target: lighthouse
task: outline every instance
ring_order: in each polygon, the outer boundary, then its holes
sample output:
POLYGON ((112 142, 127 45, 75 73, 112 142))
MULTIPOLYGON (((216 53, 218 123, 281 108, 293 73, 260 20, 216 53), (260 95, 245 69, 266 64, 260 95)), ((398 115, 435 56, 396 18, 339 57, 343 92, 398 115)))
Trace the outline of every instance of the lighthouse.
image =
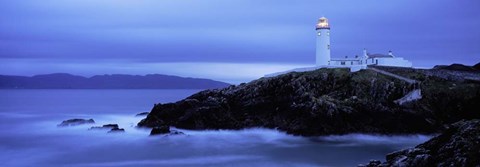
POLYGON ((369 68, 369 66, 379 66, 402 67, 412 67, 412 62, 409 61, 401 57, 395 57, 391 51, 388 52, 388 55, 382 54, 369 54, 365 48, 363 51, 363 56, 354 55, 354 58, 349 58, 346 55, 345 58, 331 58, 330 35, 330 28, 329 23, 327 18, 321 17, 316 25, 316 65, 312 67, 308 67, 298 68, 286 71, 269 74, 265 75, 265 77, 271 77, 292 72, 302 72, 315 70, 323 68, 349 68, 350 72, 355 72, 360 70, 369 68))
POLYGON ((318 22, 316 26, 316 33, 317 37, 316 42, 316 66, 322 66, 329 65, 329 62, 331 58, 330 51, 330 27, 328 21, 328 19, 324 17, 321 17, 318 22))

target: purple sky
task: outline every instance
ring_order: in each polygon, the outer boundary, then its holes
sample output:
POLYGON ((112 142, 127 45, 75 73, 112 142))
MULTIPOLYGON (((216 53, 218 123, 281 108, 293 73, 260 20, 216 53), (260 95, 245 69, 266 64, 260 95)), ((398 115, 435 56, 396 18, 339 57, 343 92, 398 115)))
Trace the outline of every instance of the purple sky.
POLYGON ((30 75, 43 73, 66 72, 86 76, 109 73, 142 74, 155 73, 210 78, 235 83, 247 81, 271 72, 297 67, 314 65, 315 55, 315 23, 319 17, 324 16, 330 19, 332 50, 333 57, 353 56, 361 53, 363 48, 367 48, 371 53, 385 53, 389 50, 393 50, 395 55, 412 61, 416 67, 431 67, 437 64, 462 63, 472 65, 480 62, 480 1, 422 0, 383 1, 373 0, 352 1, 342 0, 328 1, 316 0, 298 1, 272 0, 92 0, 13 0, 0 2, 0 74, 30 75))

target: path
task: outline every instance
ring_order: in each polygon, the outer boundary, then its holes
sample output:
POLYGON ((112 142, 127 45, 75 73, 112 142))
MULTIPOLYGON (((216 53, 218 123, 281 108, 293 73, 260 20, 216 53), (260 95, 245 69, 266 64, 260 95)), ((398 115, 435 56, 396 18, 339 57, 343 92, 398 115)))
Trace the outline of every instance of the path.
POLYGON ((368 67, 368 69, 375 71, 382 74, 396 78, 404 81, 410 84, 414 84, 419 83, 418 81, 411 79, 395 74, 385 71, 375 68, 371 67, 368 67))
POLYGON ((421 91, 421 89, 415 89, 411 91, 408 94, 401 98, 394 101, 397 104, 401 105, 407 102, 418 100, 422 98, 421 91))
POLYGON ((402 80, 410 84, 414 85, 412 90, 403 97, 394 101, 396 103, 400 105, 404 104, 404 103, 413 101, 418 100, 422 98, 421 91, 421 90, 418 85, 421 82, 411 79, 395 74, 385 71, 372 67, 368 67, 368 69, 369 69, 376 72, 389 76, 402 80))

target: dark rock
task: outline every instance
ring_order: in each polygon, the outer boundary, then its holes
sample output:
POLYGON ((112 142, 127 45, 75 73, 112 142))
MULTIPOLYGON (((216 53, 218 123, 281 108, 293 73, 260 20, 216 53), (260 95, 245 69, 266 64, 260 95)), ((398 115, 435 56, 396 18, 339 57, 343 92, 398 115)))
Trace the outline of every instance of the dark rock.
POLYGON ((170 136, 175 135, 184 135, 184 133, 179 131, 172 130, 168 135, 170 136))
POLYGON ((85 124, 93 124, 96 122, 92 119, 68 119, 70 120, 61 121, 63 122, 56 126, 62 127, 67 126, 75 126, 85 124))
POLYGON ((366 165, 362 165, 364 164, 357 165, 360 167, 380 167, 382 163, 381 161, 377 160, 372 160, 366 165))
POLYGON ((156 135, 163 134, 167 134, 171 132, 170 129, 170 127, 168 126, 158 126, 160 127, 156 127, 152 128, 150 135, 156 135))
POLYGON ((108 133, 124 132, 125 130, 123 128, 119 128, 118 124, 106 124, 100 127, 99 126, 95 127, 92 127, 88 130, 109 130, 108 133))
POLYGON ((105 124, 107 125, 103 125, 102 127, 107 128, 113 128, 111 129, 115 128, 118 128, 119 127, 118 124, 105 124))
POLYGON ((461 167, 480 166, 480 120, 476 119, 475 120, 465 121, 460 121, 452 125, 440 135, 428 141, 413 148, 402 150, 386 155, 386 162, 380 164, 376 163, 370 163, 372 167, 379 166, 457 166, 461 167))
POLYGON ((101 126, 95 126, 90 128, 89 130, 93 130, 97 129, 101 130, 102 129, 107 129, 111 130, 115 128, 119 128, 118 124, 106 124, 100 127, 101 126))
POLYGON ((410 78, 418 80, 422 82, 420 86, 423 98, 412 106, 411 109, 421 113, 425 113, 424 117, 432 121, 428 122, 436 122, 439 128, 459 121, 463 119, 476 119, 480 118, 480 112, 477 112, 480 107, 480 73, 469 72, 437 69, 410 69, 412 68, 377 67, 383 70, 410 78))
POLYGON ((195 94, 183 100, 174 103, 160 104, 155 105, 149 115, 137 125, 143 127, 173 126, 184 129, 238 129, 256 127, 276 128, 291 134, 309 136, 352 133, 407 134, 412 133, 436 133, 444 124, 455 122, 464 118, 480 118, 480 113, 476 111, 480 106, 480 84, 459 82, 426 74, 436 70, 394 69, 393 73, 415 79, 420 80, 423 98, 408 105, 402 106, 396 105, 393 101, 402 97, 412 89, 412 85, 400 80, 368 70, 363 70, 351 73, 348 69, 340 69, 322 69, 306 72, 294 72, 270 78, 262 78, 248 83, 221 89, 206 90, 195 94))
POLYGON ((136 114, 136 116, 146 116, 150 113, 148 112, 144 112, 136 114))
POLYGON ((115 133, 120 132, 124 132, 126 131, 122 128, 114 127, 116 128, 112 128, 108 133, 115 133))

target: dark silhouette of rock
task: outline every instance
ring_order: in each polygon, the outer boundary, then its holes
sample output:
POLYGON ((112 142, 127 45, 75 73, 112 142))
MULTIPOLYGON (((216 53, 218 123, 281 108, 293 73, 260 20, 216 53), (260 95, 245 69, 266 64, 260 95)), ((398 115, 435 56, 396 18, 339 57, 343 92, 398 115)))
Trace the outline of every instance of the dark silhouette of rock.
POLYGON ((179 131, 173 131, 168 135, 184 135, 184 133, 179 131))
POLYGON ((89 78, 85 77, 62 73, 55 73, 57 74, 37 75, 32 77, 0 75, 0 88, 3 89, 199 89, 220 88, 229 86, 231 84, 207 79, 191 78, 186 78, 182 77, 156 74, 151 74, 143 76, 137 75, 125 75, 121 74, 107 75, 97 75, 89 78))
POLYGON ((412 85, 400 80, 368 70, 351 73, 346 69, 322 69, 306 72, 294 72, 270 78, 262 78, 246 84, 219 89, 202 91, 175 103, 156 104, 148 116, 137 124, 141 127, 173 126, 184 129, 239 129, 253 127, 259 127, 274 128, 291 134, 309 136, 352 133, 407 134, 414 133, 436 133, 443 125, 458 121, 464 118, 480 118, 480 83, 469 83, 441 78, 436 75, 429 75, 435 70, 418 70, 409 68, 394 70, 390 72, 420 81, 423 98, 408 105, 400 106, 394 103, 394 100, 401 98, 412 89, 412 85))
POLYGON ((150 113, 148 112, 144 112, 136 114, 136 116, 146 116, 150 113))
POLYGON ((365 165, 361 164, 357 166, 359 167, 380 167, 382 164, 382 162, 378 160, 369 160, 371 161, 367 164, 365 165))
POLYGON ((402 150, 386 155, 386 162, 382 163, 379 161, 372 161, 368 164, 359 166, 377 167, 384 166, 456 166, 461 167, 480 166, 480 120, 477 119, 468 121, 463 120, 453 124, 446 129, 443 133, 436 137, 435 137, 428 141, 413 148, 402 150))
POLYGON ((120 132, 124 132, 126 131, 122 128, 114 127, 116 128, 112 128, 108 133, 115 133, 120 132))
POLYGON ((109 130, 108 133, 122 132, 126 131, 122 128, 119 128, 118 124, 106 124, 102 126, 91 127, 89 130, 109 130))
POLYGON ((174 130, 170 130, 170 127, 168 126, 158 126, 160 127, 156 127, 152 128, 150 135, 162 135, 169 136, 184 135, 184 133, 179 131, 174 130))
POLYGON ((111 129, 115 128, 118 128, 119 127, 118 124, 108 124, 101 126, 107 128, 113 128, 111 129))
POLYGON ((100 127, 101 126, 95 126, 90 128, 90 130, 94 130, 99 129, 99 130, 106 129, 111 130, 115 128, 119 128, 118 124, 106 124, 100 127))
POLYGON ((170 129, 170 127, 168 126, 160 126, 152 128, 150 135, 168 134, 171 132, 170 129))
POLYGON ((63 122, 56 126, 62 127, 67 126, 73 126, 85 124, 93 124, 96 122, 92 119, 68 119, 70 120, 61 121, 63 122))

